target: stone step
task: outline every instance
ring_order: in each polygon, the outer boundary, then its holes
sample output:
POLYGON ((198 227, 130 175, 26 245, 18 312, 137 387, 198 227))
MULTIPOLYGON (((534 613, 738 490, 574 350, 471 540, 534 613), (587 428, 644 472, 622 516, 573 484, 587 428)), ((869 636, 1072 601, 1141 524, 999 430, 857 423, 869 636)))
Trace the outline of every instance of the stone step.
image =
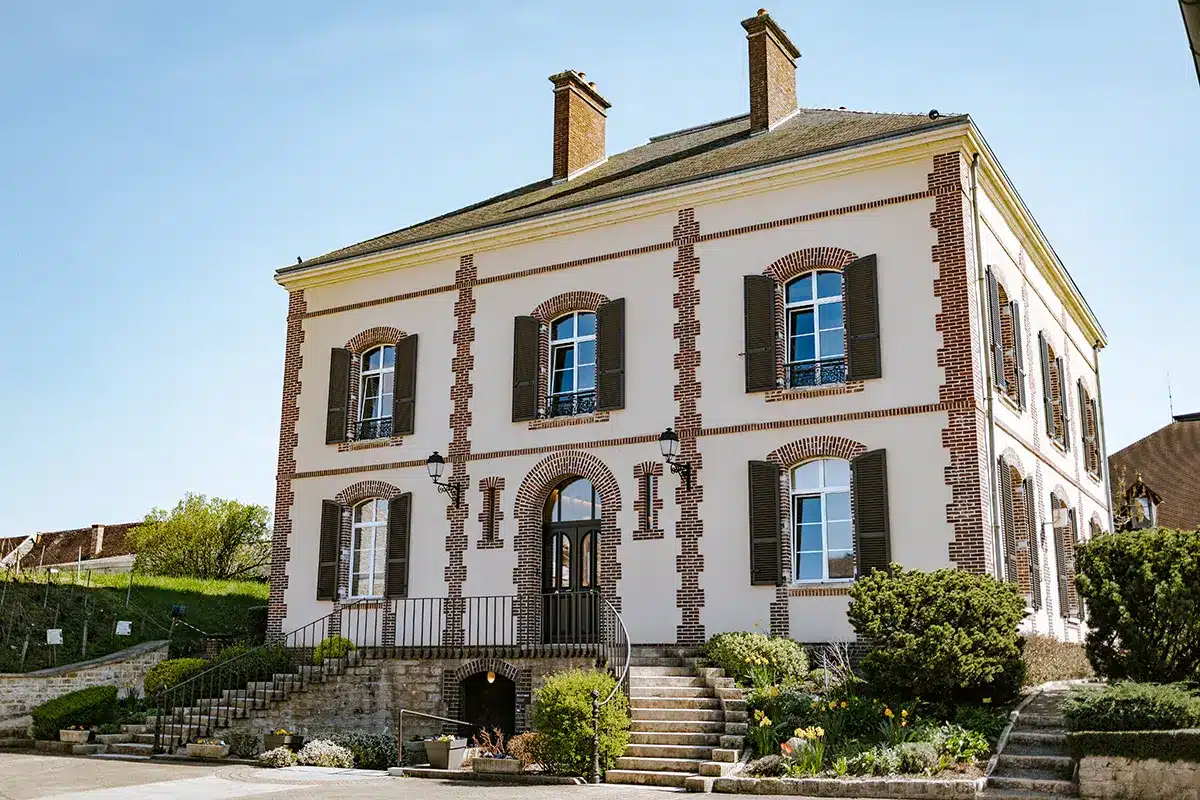
POLYGON ((627 745, 624 756, 632 758, 654 758, 677 759, 712 760, 714 747, 699 745, 645 744, 634 744, 627 745))
POLYGON ((690 774, 699 774, 701 761, 697 759, 681 759, 648 757, 622 757, 617 759, 615 767, 620 770, 630 770, 656 772, 676 772, 690 774))
POLYGON ((154 745, 156 737, 154 733, 143 733, 141 734, 134 734, 132 740, 134 743, 145 744, 149 744, 154 745))
POLYGON ((689 708, 655 708, 631 707, 630 712, 632 720, 672 720, 695 721, 726 721, 725 712, 719 709, 689 708))
POLYGON ((698 733, 719 734, 727 732, 724 721, 695 721, 663 720, 659 719, 641 720, 635 718, 631 724, 631 731, 638 732, 683 733, 698 733))
POLYGON ((150 757, 153 753, 153 745, 149 744, 129 743, 123 743, 110 746, 107 752, 110 754, 134 756, 145 756, 150 757))
POLYGON ((35 748, 40 751, 63 754, 71 754, 72 744, 54 740, 35 740, 35 748))
POLYGON ((240 703, 250 701, 258 703, 266 703, 285 699, 285 692, 275 689, 267 690, 263 689, 259 690, 248 690, 240 689, 238 690, 224 690, 222 693, 223 699, 231 703, 240 703))
POLYGON ((0 750, 29 749, 33 749, 35 745, 34 740, 26 737, 5 737, 0 739, 0 750))
POLYGON ((121 732, 129 734, 138 734, 150 732, 153 732, 153 725, 137 724, 125 724, 121 726, 121 732))
POLYGON ((116 753, 99 753, 91 756, 89 758, 125 761, 133 760, 144 761, 151 761, 151 755, 141 755, 115 754, 116 753))
POLYGON ((1014 775, 998 776, 994 774, 988 778, 988 788, 1022 791, 1058 796, 1077 796, 1077 788, 1075 783, 1069 780, 1044 778, 1031 776, 1018 776, 1014 775))
POLYGON ((1010 733, 1007 744, 1024 744, 1032 746, 1045 746, 1049 747, 1066 745, 1066 737, 1065 732, 1054 732, 1032 731, 1013 729, 1010 733))
POLYGON ((679 746, 716 747, 721 744, 721 733, 692 732, 672 732, 651 730, 647 731, 639 731, 635 730, 630 733, 630 745, 679 746))
POLYGON ((73 744, 70 751, 72 755, 83 756, 89 756, 108 752, 109 748, 105 745, 100 743, 93 743, 89 744, 73 744))
POLYGON ((246 689, 251 691, 266 690, 273 690, 278 689, 273 681, 257 681, 255 682, 248 682, 246 685, 246 689))
POLYGON ((630 677, 647 677, 652 676, 659 677, 672 676, 681 677, 694 676, 694 672, 691 667, 679 666, 646 666, 642 667, 630 667, 630 677))
POLYGON ((620 770, 609 769, 605 776, 605 782, 612 784, 625 784, 682 788, 687 778, 691 776, 689 773, 660 771, 620 770))
POLYGON ((689 698, 646 696, 638 694, 629 698, 630 706, 637 708, 680 709, 709 709, 722 710, 722 702, 715 698, 689 698))
POLYGON ((981 800, 1055 800, 1064 796, 1042 792, 1034 792, 1023 790, 999 789, 988 788, 981 794, 977 796, 981 800))
POLYGON ((670 698, 705 698, 718 699, 716 691, 706 686, 656 686, 634 685, 632 688, 638 696, 647 697, 670 698))
POLYGON ((663 686, 682 687, 708 687, 704 678, 690 675, 649 675, 641 676, 635 675, 631 672, 629 681, 631 689, 643 687, 659 687, 663 686))
POLYGON ((1062 714, 1053 714, 1031 713, 1023 711, 1019 716, 1015 727, 1021 729, 1027 730, 1034 729, 1063 729, 1065 726, 1065 720, 1062 714))
POLYGON ((1022 775, 1035 773, 1048 777, 1064 779, 1070 779, 1074 772, 1074 761, 1069 756, 1010 754, 1007 750, 999 756, 995 775, 1022 775))
POLYGON ((681 659, 677 657, 667 656, 633 656, 630 660, 631 668, 650 667, 665 667, 684 666, 681 659))
POLYGON ((134 734, 119 733, 117 734, 94 734, 93 739, 97 744, 107 745, 123 743, 134 741, 134 734))
POLYGON ((1022 756, 1051 756, 1060 757, 1069 756, 1069 751, 1065 741, 1057 742, 1051 741, 1047 742, 1029 743, 1022 741, 1014 742, 1011 735, 1004 748, 1003 755, 1022 756))

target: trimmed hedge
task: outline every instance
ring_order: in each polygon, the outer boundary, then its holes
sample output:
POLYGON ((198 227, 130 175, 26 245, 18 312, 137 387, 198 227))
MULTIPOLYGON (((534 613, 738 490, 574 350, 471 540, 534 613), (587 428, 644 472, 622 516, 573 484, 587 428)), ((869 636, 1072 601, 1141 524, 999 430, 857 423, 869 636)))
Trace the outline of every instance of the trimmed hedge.
POLYGON ((1154 759, 1166 762, 1184 761, 1200 762, 1200 729, 1144 731, 1093 731, 1071 732, 1067 734, 1068 747, 1072 756, 1077 759, 1089 756, 1120 757, 1136 760, 1154 759))
POLYGON ((148 670, 143 681, 144 690, 148 696, 152 696, 164 688, 168 689, 202 672, 211 666, 210 662, 200 658, 181 658, 164 660, 155 665, 148 670))
POLYGON ((314 665, 321 666, 325 659, 335 659, 345 657, 356 648, 352 641, 339 635, 334 635, 325 638, 314 649, 312 660, 314 665))
MULTIPOLYGON (((534 692, 533 725, 538 734, 535 758, 552 774, 573 775, 589 775, 592 767, 592 746, 594 729, 592 715, 592 691, 597 690, 602 701, 616 685, 615 677, 598 670, 575 669, 549 676, 541 687, 534 692)), ((601 708, 600 723, 600 767, 603 774, 624 753, 629 739, 630 720, 628 699, 619 689, 611 702, 601 708)))
POLYGON ((1046 682, 1088 678, 1093 677, 1094 673, 1083 645, 1074 643, 1060 641, 1051 636, 1037 635, 1029 635, 1024 638, 1023 657, 1027 668, 1025 686, 1036 686, 1046 682))
POLYGON ((703 656, 721 668, 741 686, 751 686, 750 673, 752 666, 759 665, 772 676, 771 684, 789 685, 803 681, 808 674, 808 661, 806 652, 800 644, 787 637, 774 637, 754 632, 725 632, 713 636, 703 647, 703 656))
POLYGON ((1181 684, 1146 684, 1123 682, 1102 688, 1082 688, 1074 690, 1062 705, 1067 729, 1074 731, 1146 731, 1200 728, 1200 699, 1181 684))
POLYGON ((94 686, 59 696, 39 705, 31 711, 34 739, 51 740, 57 739, 59 731, 74 725, 98 725, 116 720, 118 705, 116 686, 94 686))

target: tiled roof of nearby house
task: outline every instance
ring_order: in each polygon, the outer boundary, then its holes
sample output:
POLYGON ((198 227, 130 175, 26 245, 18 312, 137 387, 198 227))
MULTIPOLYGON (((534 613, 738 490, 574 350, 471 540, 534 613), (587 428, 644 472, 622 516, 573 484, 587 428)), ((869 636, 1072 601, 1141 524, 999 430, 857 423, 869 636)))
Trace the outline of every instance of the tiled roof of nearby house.
POLYGON ((967 115, 946 116, 932 119, 922 114, 897 114, 802 108, 792 117, 766 133, 751 137, 749 114, 653 138, 646 144, 612 156, 600 165, 568 181, 553 184, 548 178, 422 223, 279 269, 280 274, 411 244, 498 225, 710 177, 902 135, 965 122, 967 115))
POLYGON ((1162 498, 1156 510, 1157 523, 1165 528, 1194 529, 1200 526, 1200 413, 1175 416, 1170 424, 1113 454, 1110 458, 1110 473, 1115 488, 1122 468, 1125 472, 1126 485, 1132 484, 1139 475, 1146 486, 1162 498))
MULTIPOLYGON (((95 551, 96 527, 91 527, 41 533, 38 543, 21 561, 22 568, 36 567, 40 564, 50 565, 73 563, 82 555, 82 560, 128 555, 133 552, 128 545, 126 539, 128 531, 143 523, 133 522, 105 525, 100 552, 95 551)), ((27 537, 13 537, 0 540, 0 557, 18 546, 27 537)))

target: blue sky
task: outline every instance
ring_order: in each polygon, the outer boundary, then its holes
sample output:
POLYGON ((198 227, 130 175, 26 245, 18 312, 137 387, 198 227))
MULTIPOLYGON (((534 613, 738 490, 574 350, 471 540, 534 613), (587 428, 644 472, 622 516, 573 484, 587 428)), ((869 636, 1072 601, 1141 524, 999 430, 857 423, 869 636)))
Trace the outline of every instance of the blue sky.
MULTIPOLYGON (((608 151, 621 151, 656 134, 747 111, 746 48, 739 22, 757 6, 732 2, 482 3, 309 2, 201 3, 101 0, 40 3, 0 0, 0 412, 5 436, 0 471, 0 535, 137 519, 154 505, 170 506, 187 490, 273 505, 286 298, 271 278, 275 267, 403 226, 545 176, 550 167, 551 73, 567 68, 585 70, 614 105, 608 121, 608 151)), ((1200 410, 1196 327, 1200 93, 1175 0, 1148 3, 1005 3, 776 1, 768 7, 801 49, 797 90, 803 105, 894 111, 971 112, 1101 320, 1112 341, 1101 360, 1111 451, 1168 422, 1166 372, 1171 368, 1176 412, 1200 410)))

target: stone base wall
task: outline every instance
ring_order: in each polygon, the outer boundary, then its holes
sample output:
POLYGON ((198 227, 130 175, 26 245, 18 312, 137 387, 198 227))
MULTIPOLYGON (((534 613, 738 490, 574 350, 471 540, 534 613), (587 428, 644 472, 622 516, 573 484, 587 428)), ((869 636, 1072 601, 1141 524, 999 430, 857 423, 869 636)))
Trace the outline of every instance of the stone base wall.
MULTIPOLYGON (((517 732, 527 729, 532 691, 541 686, 548 675, 568 669, 593 666, 591 658, 544 658, 480 659, 454 658, 416 660, 386 659, 370 660, 322 683, 312 684, 283 702, 279 702, 247 719, 236 720, 230 729, 245 730, 257 734, 282 727, 299 730, 309 735, 346 730, 396 731, 398 710, 403 709, 450 718, 461 718, 461 682, 464 678, 491 670, 516 682, 517 732)), ((442 723, 405 716, 405 738, 415 735, 428 736, 444 732, 442 723)))
POLYGON ((0 720, 25 715, 36 706, 48 700, 73 691, 96 685, 115 685, 123 695, 131 692, 139 696, 143 694, 143 679, 151 667, 167 658, 168 641, 146 642, 101 658, 27 673, 0 673, 0 720))
POLYGON ((1082 800, 1157 800, 1161 798, 1176 800, 1200 800, 1200 764, 1186 761, 1164 762, 1153 759, 1139 760, 1108 756, 1086 756, 1079 761, 1079 793, 1082 800))

